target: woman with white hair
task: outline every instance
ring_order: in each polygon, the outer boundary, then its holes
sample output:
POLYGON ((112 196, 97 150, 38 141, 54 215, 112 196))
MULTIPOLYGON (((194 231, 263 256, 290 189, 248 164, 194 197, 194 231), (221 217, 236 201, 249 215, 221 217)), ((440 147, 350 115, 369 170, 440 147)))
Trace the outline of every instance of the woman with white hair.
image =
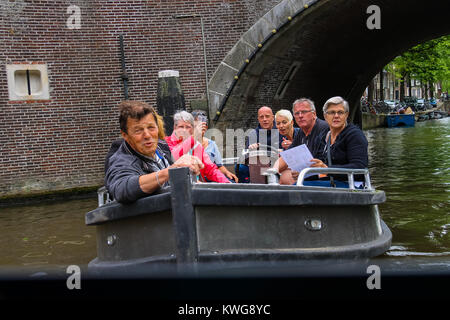
MULTIPOLYGON (((284 150, 287 150, 291 146, 295 136, 299 133, 300 128, 294 128, 294 120, 292 115, 290 111, 285 109, 281 109, 275 114, 275 118, 276 126, 282 136, 282 140, 281 145, 284 150)), ((280 184, 285 184, 292 185, 295 181, 292 175, 292 170, 288 168, 286 164, 286 168, 280 172, 280 184)))
POLYGON ((275 114, 275 118, 276 126, 282 136, 282 140, 281 145, 284 150, 288 149, 292 143, 294 138, 300 129, 298 128, 294 128, 294 122, 293 117, 290 111, 285 109, 281 109, 275 114))
POLYGON ((176 160, 186 154, 195 156, 201 160, 204 166, 204 168, 200 170, 200 180, 205 181, 210 181, 222 183, 231 183, 211 160, 202 146, 202 127, 201 123, 195 126, 194 117, 189 113, 185 111, 179 111, 174 116, 174 130, 171 136, 165 138, 166 141, 170 148, 173 157, 176 160))

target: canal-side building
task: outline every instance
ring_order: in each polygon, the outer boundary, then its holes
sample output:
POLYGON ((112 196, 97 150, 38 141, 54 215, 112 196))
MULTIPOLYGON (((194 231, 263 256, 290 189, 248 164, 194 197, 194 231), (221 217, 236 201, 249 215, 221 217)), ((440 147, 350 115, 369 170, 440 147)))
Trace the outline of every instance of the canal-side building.
MULTIPOLYGON (((419 98, 430 98, 432 93, 434 97, 441 97, 442 91, 441 87, 439 83, 435 83, 432 88, 428 88, 427 87, 428 91, 426 96, 423 83, 419 80, 413 78, 409 79, 407 77, 403 87, 404 92, 404 96, 409 96, 419 98)), ((383 95, 385 100, 399 100, 402 88, 400 84, 400 79, 395 77, 395 75, 388 71, 383 70, 383 95)), ((373 95, 373 100, 380 100, 381 95, 381 91, 380 72, 372 80, 374 85, 373 86, 374 90, 373 95)), ((368 98, 368 89, 367 87, 364 93, 364 97, 368 98)))

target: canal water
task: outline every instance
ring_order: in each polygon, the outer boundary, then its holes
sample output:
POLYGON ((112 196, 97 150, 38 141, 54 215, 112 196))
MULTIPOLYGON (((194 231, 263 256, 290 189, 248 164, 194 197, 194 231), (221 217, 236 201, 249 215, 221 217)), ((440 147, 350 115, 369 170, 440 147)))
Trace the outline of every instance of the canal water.
MULTIPOLYGON (((379 206, 382 217, 393 233, 392 247, 380 259, 394 259, 400 261, 409 257, 419 257, 428 258, 439 257, 450 268, 450 118, 417 123, 414 128, 378 128, 364 132, 369 140, 370 168, 372 182, 375 187, 386 192, 387 202, 379 206)), ((96 196, 88 199, 35 205, 0 208, 0 268, 61 268, 74 264, 83 266, 96 257, 96 240, 94 227, 87 227, 84 223, 85 213, 96 208, 97 204, 96 196)))
POLYGON ((393 233, 393 240, 392 247, 384 256, 404 257, 411 256, 433 257, 446 256, 450 264, 450 117, 441 119, 425 121, 416 123, 415 127, 403 128, 378 128, 365 132, 369 142, 369 164, 372 181, 376 188, 385 191, 388 200, 379 207, 382 217, 393 233))

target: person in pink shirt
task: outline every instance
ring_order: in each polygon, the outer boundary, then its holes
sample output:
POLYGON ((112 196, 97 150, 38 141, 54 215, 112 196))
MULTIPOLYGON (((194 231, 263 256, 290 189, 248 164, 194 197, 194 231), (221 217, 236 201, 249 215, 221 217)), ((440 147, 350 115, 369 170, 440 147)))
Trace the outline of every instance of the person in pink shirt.
POLYGON ((194 128, 194 119, 192 115, 185 111, 180 111, 174 115, 174 130, 171 136, 164 137, 171 151, 173 157, 175 161, 182 156, 186 154, 194 155, 200 159, 204 165, 204 168, 200 170, 200 175, 199 177, 200 181, 210 181, 222 183, 231 183, 228 179, 210 159, 202 146, 201 140, 202 138, 202 123, 200 123, 194 128))

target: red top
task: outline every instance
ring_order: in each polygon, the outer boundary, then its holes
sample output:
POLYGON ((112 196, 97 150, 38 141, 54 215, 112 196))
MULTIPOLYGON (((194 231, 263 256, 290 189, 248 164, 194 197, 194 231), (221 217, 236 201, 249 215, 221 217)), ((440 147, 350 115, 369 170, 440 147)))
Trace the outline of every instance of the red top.
POLYGON ((165 139, 169 146, 173 157, 175 161, 185 154, 190 154, 197 157, 201 160, 205 167, 200 171, 201 178, 204 180, 205 176, 209 180, 214 182, 225 183, 231 183, 211 160, 200 143, 196 142, 192 136, 183 141, 181 137, 179 140, 173 132, 171 136, 166 136, 165 139))

